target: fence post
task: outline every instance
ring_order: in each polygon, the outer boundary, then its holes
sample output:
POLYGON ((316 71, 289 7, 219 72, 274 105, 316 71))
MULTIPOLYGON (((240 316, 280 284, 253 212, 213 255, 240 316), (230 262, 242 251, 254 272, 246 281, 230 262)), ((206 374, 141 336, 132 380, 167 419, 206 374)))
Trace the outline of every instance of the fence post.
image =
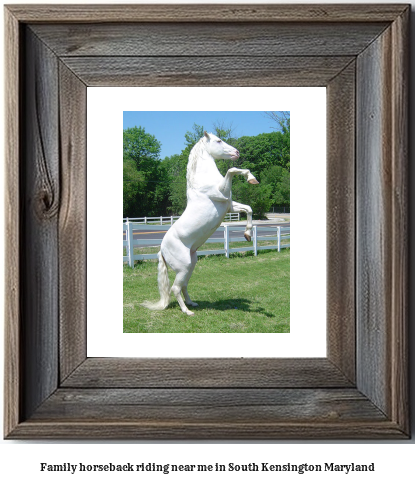
POLYGON ((128 244, 127 248, 128 254, 128 258, 129 266, 133 268, 134 266, 134 251, 133 238, 134 240, 133 233, 133 223, 129 221, 128 224, 128 232, 127 230, 128 244))
POLYGON ((253 226, 253 240, 254 252, 254 256, 257 256, 257 225, 253 226))
POLYGON ((171 216, 171 225, 173 225, 173 216, 171 216))
POLYGON ((280 225, 277 229, 278 245, 278 252, 280 252, 281 240, 281 227, 280 225))
POLYGON ((225 252, 226 258, 229 258, 229 250, 230 246, 229 237, 229 226, 226 225, 225 228, 224 232, 225 246, 225 252))

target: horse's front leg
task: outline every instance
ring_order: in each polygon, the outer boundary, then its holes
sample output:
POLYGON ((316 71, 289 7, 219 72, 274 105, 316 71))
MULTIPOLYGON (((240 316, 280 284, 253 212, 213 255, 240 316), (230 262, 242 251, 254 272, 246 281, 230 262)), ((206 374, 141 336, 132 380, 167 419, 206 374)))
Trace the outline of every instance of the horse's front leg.
POLYGON ((249 170, 245 169, 234 168, 230 168, 227 172, 223 180, 219 186, 220 192, 225 195, 230 195, 231 188, 233 176, 238 175, 242 175, 246 178, 249 183, 253 184, 257 184, 259 183, 256 179, 250 172, 249 170))
POLYGON ((251 240, 252 218, 252 210, 250 206, 246 205, 236 202, 232 201, 231 207, 231 211, 234 212, 245 212, 247 215, 247 222, 246 229, 244 233, 244 236, 246 240, 250 242, 251 240))
POLYGON ((248 182, 248 183, 255 184, 259 184, 259 183, 255 177, 251 174, 249 170, 242 170, 248 172, 244 174, 248 182))

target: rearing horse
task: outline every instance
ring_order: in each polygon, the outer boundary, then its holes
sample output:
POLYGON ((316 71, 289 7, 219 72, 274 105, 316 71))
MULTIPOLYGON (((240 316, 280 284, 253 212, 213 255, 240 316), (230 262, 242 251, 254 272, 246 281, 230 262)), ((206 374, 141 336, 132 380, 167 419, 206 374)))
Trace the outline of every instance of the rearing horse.
POLYGON ((232 201, 231 192, 232 179, 234 175, 243 175, 251 185, 259 183, 248 169, 230 168, 224 178, 216 167, 215 159, 225 159, 236 160, 240 157, 238 150, 227 144, 218 137, 205 131, 204 136, 195 145, 190 152, 187 170, 187 205, 183 214, 167 232, 161 244, 161 248, 158 254, 159 261, 158 268, 158 283, 160 295, 160 300, 155 303, 145 302, 141 305, 153 310, 163 310, 169 305, 171 291, 175 295, 182 311, 188 315, 194 315, 194 312, 189 311, 186 305, 197 306, 190 298, 187 289, 188 282, 197 262, 197 250, 215 231, 221 224, 227 212, 247 212, 247 223, 244 235, 247 240, 251 241, 252 217, 252 210, 249 206, 232 201), (170 288, 166 262, 176 274, 174 285, 170 288))

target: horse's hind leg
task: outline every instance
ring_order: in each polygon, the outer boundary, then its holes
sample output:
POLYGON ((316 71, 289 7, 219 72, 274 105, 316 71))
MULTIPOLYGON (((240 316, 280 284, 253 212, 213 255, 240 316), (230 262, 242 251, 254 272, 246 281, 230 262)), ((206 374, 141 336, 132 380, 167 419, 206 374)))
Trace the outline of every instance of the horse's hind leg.
MULTIPOLYGON (((183 313, 185 313, 188 315, 194 315, 194 312, 189 311, 185 304, 181 295, 181 290, 182 292, 183 287, 187 288, 187 284, 190 278, 193 269, 183 271, 179 271, 176 276, 174 283, 171 289, 176 298, 183 313)), ((188 293, 187 296, 188 298, 188 293)))
MULTIPOLYGON (((187 290, 187 286, 188 282, 186 284, 182 286, 182 291, 186 305, 194 306, 194 307, 198 306, 198 304, 190 299, 190 297, 187 290)), ((197 257, 196 250, 195 252, 191 252, 191 269, 190 273, 192 273, 194 269, 197 262, 197 257)), ((189 278, 190 280, 190 275, 189 278)))
POLYGON ((182 241, 174 233, 174 225, 166 235, 161 246, 164 259, 177 275, 171 289, 171 291, 176 298, 183 313, 190 315, 194 315, 194 313, 189 311, 181 295, 182 290, 188 305, 194 305, 187 293, 187 285, 197 261, 196 252, 192 253, 188 247, 184 245, 182 241))

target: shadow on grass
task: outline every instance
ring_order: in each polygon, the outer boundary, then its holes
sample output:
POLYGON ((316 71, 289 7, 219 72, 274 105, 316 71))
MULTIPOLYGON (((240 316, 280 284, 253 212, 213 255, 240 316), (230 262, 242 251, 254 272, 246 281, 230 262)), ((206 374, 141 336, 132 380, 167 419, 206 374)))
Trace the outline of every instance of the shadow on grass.
MULTIPOLYGON (((246 312, 251 312, 263 314, 269 318, 275 317, 275 315, 266 311, 265 308, 252 306, 251 300, 245 299, 223 299, 225 300, 211 301, 203 301, 197 300, 198 307, 188 307, 191 311, 204 310, 230 310, 235 309, 240 310, 246 312)), ((169 308, 179 307, 178 303, 172 301, 169 306, 169 308)))

